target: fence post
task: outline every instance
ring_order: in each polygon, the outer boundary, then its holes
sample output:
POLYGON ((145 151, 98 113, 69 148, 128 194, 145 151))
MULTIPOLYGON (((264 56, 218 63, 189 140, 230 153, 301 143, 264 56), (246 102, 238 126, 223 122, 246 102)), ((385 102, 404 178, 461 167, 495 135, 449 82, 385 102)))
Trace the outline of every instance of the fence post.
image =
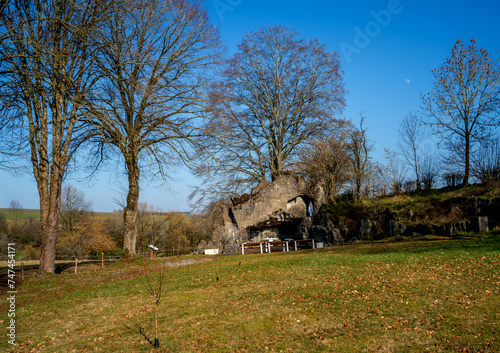
POLYGON ((287 240, 286 245, 286 250, 288 253, 289 249, 289 243, 287 240))
POLYGON ((21 279, 24 280, 24 264, 25 263, 21 262, 21 266, 22 274, 21 279))
POLYGON ((312 241, 313 249, 315 249, 315 241, 313 238, 312 241))
POLYGON ((104 254, 105 253, 101 252, 101 268, 104 268, 104 254))
POLYGON ((242 255, 244 255, 244 245, 242 242, 242 255))
POLYGON ((295 252, 296 250, 297 252, 297 241, 294 241, 295 252))
POLYGON ((77 270, 78 260, 79 259, 75 258, 75 274, 77 274, 77 270))

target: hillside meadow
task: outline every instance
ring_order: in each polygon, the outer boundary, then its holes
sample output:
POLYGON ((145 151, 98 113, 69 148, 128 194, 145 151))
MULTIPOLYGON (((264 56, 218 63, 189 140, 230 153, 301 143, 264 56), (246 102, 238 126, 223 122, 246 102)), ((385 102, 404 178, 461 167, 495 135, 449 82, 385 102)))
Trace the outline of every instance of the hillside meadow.
MULTIPOLYGON (((500 352, 500 232, 496 231, 475 236, 464 234, 458 239, 425 238, 415 241, 361 243, 320 249, 283 253, 221 256, 217 257, 189 256, 167 260, 168 289, 159 310, 160 349, 153 349, 154 331, 151 301, 145 288, 143 261, 116 262, 101 269, 97 265, 75 275, 71 268, 61 274, 30 278, 19 284, 16 300, 16 347, 10 347, 4 334, 0 344, 0 350, 15 352, 267 352, 500 352)), ((7 326, 7 303, 2 300, 2 328, 7 326)), ((152 260, 146 260, 148 270, 154 269, 152 260)))

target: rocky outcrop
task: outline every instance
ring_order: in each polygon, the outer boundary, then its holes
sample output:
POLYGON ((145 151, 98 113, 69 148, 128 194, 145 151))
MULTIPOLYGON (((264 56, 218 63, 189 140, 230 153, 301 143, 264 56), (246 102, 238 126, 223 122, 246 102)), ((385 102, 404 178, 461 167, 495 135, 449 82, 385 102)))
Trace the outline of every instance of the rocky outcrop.
POLYGON ((224 226, 221 237, 222 251, 226 253, 237 252, 244 241, 259 241, 265 238, 296 239, 302 239, 308 236, 309 230, 312 226, 314 216, 318 214, 325 202, 323 189, 321 185, 308 185, 303 178, 290 172, 282 172, 274 175, 272 182, 264 181, 252 190, 251 194, 246 194, 238 198, 233 198, 231 206, 226 206, 223 212, 224 226))
POLYGON ((500 225, 500 198, 486 199, 478 197, 456 197, 441 201, 437 199, 429 199, 425 212, 421 210, 407 210, 399 212, 373 207, 366 208, 361 204, 346 205, 343 209, 337 207, 337 213, 330 213, 329 216, 333 223, 329 228, 338 230, 346 242, 353 242, 361 240, 375 240, 387 238, 397 238, 401 236, 417 237, 427 235, 453 236, 462 232, 479 232, 494 228, 500 225))

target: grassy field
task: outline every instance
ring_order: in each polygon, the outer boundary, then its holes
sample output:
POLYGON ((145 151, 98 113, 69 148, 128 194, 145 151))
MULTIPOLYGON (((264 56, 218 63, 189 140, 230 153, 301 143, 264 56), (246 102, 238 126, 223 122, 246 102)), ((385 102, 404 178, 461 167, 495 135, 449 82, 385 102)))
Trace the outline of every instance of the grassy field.
MULTIPOLYGON (((0 208, 0 214, 4 216, 7 219, 20 219, 22 220, 32 218, 36 220, 40 220, 40 213, 39 209, 22 209, 16 210, 14 214, 13 213, 11 209, 7 208, 0 208)), ((113 212, 92 212, 96 215, 98 215, 104 217, 111 216, 113 212)))
MULTIPOLYGON (((452 240, 429 239, 410 242, 368 243, 286 253, 222 256, 207 262, 168 268, 168 291, 160 308, 160 352, 268 352, 500 352, 500 233, 491 234, 452 240)), ((19 285, 16 300, 16 347, 10 348, 4 333, 0 342, 0 350, 14 352, 131 352, 154 351, 151 342, 154 338, 151 302, 144 287, 141 260, 126 263, 116 262, 102 270, 98 267, 75 275, 70 269, 67 273, 32 278, 19 285)), ((7 303, 2 299, 2 328, 7 327, 7 303)), ((190 256, 179 259, 197 260, 207 258, 190 256)))
POLYGON ((40 219, 40 214, 38 209, 21 209, 15 210, 14 214, 10 208, 0 208, 0 214, 1 214, 7 219, 22 219, 20 220, 32 218, 38 220, 40 219))

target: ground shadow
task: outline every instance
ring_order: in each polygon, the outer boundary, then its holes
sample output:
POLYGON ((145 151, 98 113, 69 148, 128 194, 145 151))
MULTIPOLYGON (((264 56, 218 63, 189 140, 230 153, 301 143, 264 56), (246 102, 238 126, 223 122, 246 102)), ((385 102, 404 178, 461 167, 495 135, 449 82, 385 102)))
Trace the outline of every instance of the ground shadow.
POLYGON ((134 334, 138 334, 142 336, 149 344, 154 345, 154 339, 151 339, 147 334, 147 329, 145 328, 140 324, 136 323, 132 323, 129 327, 129 325, 123 324, 124 327, 130 332, 134 334))

